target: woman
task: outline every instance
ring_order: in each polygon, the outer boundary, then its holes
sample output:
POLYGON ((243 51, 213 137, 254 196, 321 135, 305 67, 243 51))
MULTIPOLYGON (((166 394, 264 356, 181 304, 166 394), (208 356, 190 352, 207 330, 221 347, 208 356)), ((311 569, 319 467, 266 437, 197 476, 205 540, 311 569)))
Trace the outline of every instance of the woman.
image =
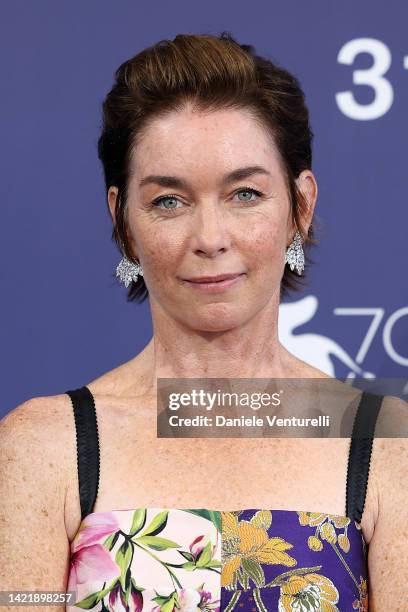
MULTIPOLYGON (((407 443, 402 439, 375 439, 366 449, 365 461, 349 463, 350 439, 159 438, 156 434, 156 378, 330 378, 288 352, 277 339, 279 302, 288 289, 297 289, 304 269, 304 249, 313 241, 313 216, 318 190, 311 166, 311 132, 302 90, 294 76, 227 35, 181 35, 148 48, 118 68, 115 84, 104 102, 104 122, 99 144, 115 238, 123 256, 116 273, 129 289, 129 300, 150 298, 154 337, 139 355, 83 387, 56 396, 34 398, 17 407, 2 422, 2 483, 3 589, 72 590, 79 605, 67 604, 67 609, 118 610, 368 610, 398 610, 406 609, 404 578, 408 570, 405 528, 408 518, 406 490, 397 485, 408 472, 407 443), (357 478, 346 484, 346 469, 357 478)), ((406 404, 397 398, 384 397, 380 415, 405 414, 406 404)))

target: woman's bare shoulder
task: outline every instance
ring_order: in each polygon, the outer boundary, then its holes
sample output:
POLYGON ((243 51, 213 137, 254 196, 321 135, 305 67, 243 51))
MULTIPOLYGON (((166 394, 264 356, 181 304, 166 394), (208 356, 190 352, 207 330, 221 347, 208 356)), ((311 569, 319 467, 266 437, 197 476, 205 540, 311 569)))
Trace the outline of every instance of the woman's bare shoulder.
POLYGON ((396 474, 404 475, 405 479, 408 475, 408 403, 400 397, 384 395, 376 422, 371 461, 372 472, 376 474, 381 481, 380 490, 383 498, 388 500, 401 494, 406 495, 406 502, 408 502, 408 489, 397 487, 398 480, 396 474))
MULTIPOLYGON (((406 526, 408 522, 408 490, 405 485, 408 475, 408 438, 404 437, 374 437, 369 477, 375 484, 378 494, 378 509, 374 529, 369 548, 368 561, 371 589, 370 597, 375 609, 386 609, 390 603, 401 603, 406 601, 406 584, 405 577, 408 571, 408 556, 406 542, 406 526)), ((401 426, 406 428, 408 420, 408 403, 399 397, 385 396, 377 419, 398 419, 401 426)))
POLYGON ((3 416, 0 422, 2 435, 10 435, 16 431, 20 437, 26 436, 30 437, 34 434, 39 435, 43 433, 49 434, 54 431, 61 429, 61 425, 66 421, 70 399, 67 394, 62 393, 57 395, 43 396, 39 396, 33 397, 23 402, 3 416))
POLYGON ((67 417, 69 397, 60 395, 30 398, 16 407, 0 420, 0 496, 2 500, 1 543, 1 557, 8 559, 1 577, 2 589, 18 590, 31 588, 59 590, 64 588, 69 552, 69 543, 66 532, 64 514, 69 456, 73 448, 66 434, 69 421, 67 417))
POLYGON ((0 421, 0 442, 1 450, 13 456, 17 465, 25 463, 27 455, 36 464, 37 468, 41 467, 45 470, 49 469, 51 474, 58 465, 58 472, 54 475, 62 478, 69 461, 72 450, 70 442, 74 429, 71 403, 68 395, 64 393, 56 395, 31 397, 7 413, 0 421))

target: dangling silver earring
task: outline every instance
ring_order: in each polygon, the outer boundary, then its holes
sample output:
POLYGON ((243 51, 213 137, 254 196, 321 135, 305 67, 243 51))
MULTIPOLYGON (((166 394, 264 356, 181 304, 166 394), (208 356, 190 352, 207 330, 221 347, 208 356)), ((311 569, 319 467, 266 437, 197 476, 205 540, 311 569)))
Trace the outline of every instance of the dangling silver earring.
POLYGON ((116 269, 116 276, 119 277, 120 281, 123 282, 126 288, 129 286, 132 280, 136 282, 139 274, 143 277, 143 271, 140 263, 134 263, 130 261, 124 255, 122 259, 116 269))
POLYGON ((302 246, 302 242, 301 237, 299 231, 297 231, 291 244, 287 249, 285 256, 285 264, 289 264, 291 270, 293 271, 296 266, 297 275, 301 275, 302 271, 304 270, 305 264, 304 254, 302 246))

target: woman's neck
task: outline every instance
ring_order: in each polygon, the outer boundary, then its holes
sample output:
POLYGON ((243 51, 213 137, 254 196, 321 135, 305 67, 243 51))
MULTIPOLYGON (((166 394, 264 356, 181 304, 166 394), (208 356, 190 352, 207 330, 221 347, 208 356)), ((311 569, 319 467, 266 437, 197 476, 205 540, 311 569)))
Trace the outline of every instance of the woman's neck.
POLYGON ((310 368, 308 375, 313 377, 313 368, 290 353, 285 349, 276 336, 270 336, 254 340, 245 336, 240 341, 232 335, 227 339, 224 335, 210 340, 206 337, 201 336, 193 341, 183 342, 180 338, 168 343, 155 335, 136 359, 143 362, 144 379, 146 384, 152 389, 156 389, 158 378, 295 378, 307 375, 306 371, 310 368))

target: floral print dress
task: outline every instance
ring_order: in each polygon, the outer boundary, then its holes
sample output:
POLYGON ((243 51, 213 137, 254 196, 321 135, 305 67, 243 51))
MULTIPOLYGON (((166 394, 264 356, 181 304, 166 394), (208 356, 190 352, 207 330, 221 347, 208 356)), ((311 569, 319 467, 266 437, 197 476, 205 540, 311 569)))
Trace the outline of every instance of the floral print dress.
POLYGON ((81 609, 112 612, 233 611, 323 612, 368 610, 367 583, 367 549, 359 523, 347 517, 316 512, 250 509, 227 512, 203 509, 141 508, 91 513, 84 518, 72 543, 68 590, 75 592, 75 601, 65 608, 70 612, 81 609))
POLYGON ((65 608, 69 612, 84 610, 116 612, 218 612, 235 610, 239 612, 301 612, 368 611, 368 582, 367 547, 361 528, 375 424, 383 396, 363 392, 354 422, 347 472, 346 495, 346 511, 344 516, 313 511, 254 509, 224 511, 205 509, 183 509, 154 507, 93 512, 99 481, 99 442, 94 398, 89 388, 85 386, 67 392, 72 399, 77 439, 79 488, 82 519, 77 533, 72 541, 67 591, 72 591, 75 595, 65 608))

